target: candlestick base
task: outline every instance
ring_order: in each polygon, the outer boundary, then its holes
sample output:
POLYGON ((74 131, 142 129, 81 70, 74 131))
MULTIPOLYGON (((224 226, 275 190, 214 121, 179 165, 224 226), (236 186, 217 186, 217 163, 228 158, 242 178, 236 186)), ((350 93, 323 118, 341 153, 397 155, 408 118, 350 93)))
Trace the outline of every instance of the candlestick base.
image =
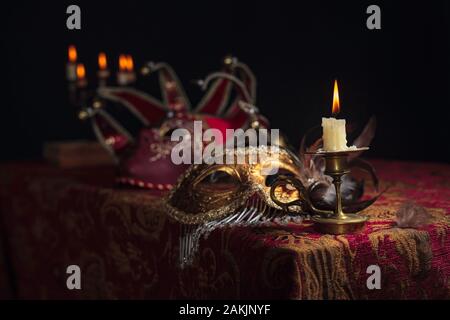
POLYGON ((350 233, 360 230, 364 225, 368 218, 357 214, 358 213, 346 213, 343 211, 341 191, 342 176, 350 172, 347 161, 347 157, 351 153, 364 151, 369 149, 366 147, 361 148, 350 148, 345 150, 333 151, 323 151, 315 152, 316 155, 323 156, 325 159, 325 174, 333 178, 333 185, 335 186, 336 194, 336 203, 333 211, 319 210, 310 202, 311 208, 317 215, 312 216, 312 221, 315 223, 315 227, 319 232, 329 234, 336 234, 334 235, 350 233))
POLYGON ((314 215, 311 219, 314 223, 314 228, 318 231, 325 234, 330 234, 337 235, 351 233, 356 232, 362 229, 364 225, 368 218, 357 214, 345 214, 341 217, 336 218, 333 216, 326 216, 314 215))

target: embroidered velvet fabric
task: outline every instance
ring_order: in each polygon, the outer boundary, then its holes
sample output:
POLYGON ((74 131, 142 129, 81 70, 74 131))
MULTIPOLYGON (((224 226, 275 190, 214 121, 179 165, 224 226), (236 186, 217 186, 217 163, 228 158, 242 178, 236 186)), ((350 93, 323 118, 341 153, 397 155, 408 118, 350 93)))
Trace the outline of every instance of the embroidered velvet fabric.
POLYGON ((178 268, 178 238, 181 226, 166 216, 161 204, 161 195, 147 191, 112 188, 114 177, 114 168, 94 168, 90 170, 62 170, 39 164, 4 164, 0 166, 0 220, 2 248, 0 262, 0 280, 9 279, 9 285, 3 281, 0 287, 2 297, 75 299, 80 298, 268 298, 291 299, 335 299, 450 298, 449 278, 450 274, 450 166, 442 164, 373 161, 381 178, 382 187, 390 185, 388 191, 371 207, 364 212, 370 217, 366 230, 358 234, 338 236, 317 234, 306 220, 302 225, 273 226, 253 228, 241 227, 216 230, 206 239, 201 239, 198 256, 193 266, 182 270, 178 268), (400 229, 395 227, 394 213, 407 198, 427 208, 434 218, 432 223, 418 229, 400 229), (73 264, 79 265, 82 271, 82 290, 67 290, 66 285, 66 267, 73 264), (378 264, 381 269, 381 290, 369 290, 366 285, 368 265, 378 264))

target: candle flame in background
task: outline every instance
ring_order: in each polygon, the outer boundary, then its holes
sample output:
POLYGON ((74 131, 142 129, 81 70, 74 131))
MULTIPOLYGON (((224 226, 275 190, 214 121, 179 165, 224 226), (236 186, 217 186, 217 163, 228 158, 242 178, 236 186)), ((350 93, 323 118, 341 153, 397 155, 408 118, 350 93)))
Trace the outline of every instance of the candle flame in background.
POLYGON ((125 55, 121 54, 119 57, 119 70, 122 71, 126 71, 127 69, 128 62, 127 61, 127 57, 125 55))
POLYGON ((77 58, 77 51, 75 46, 74 45, 70 45, 68 48, 68 56, 69 62, 74 63, 76 62, 77 58))
POLYGON ((107 67, 107 61, 106 54, 104 52, 100 52, 98 56, 98 61, 99 69, 101 70, 105 70, 107 67))
POLYGON ((76 70, 76 74, 78 79, 84 79, 86 75, 85 67, 84 64, 80 64, 82 63, 78 64, 77 65, 76 70))
POLYGON ((336 79, 334 82, 333 98, 332 107, 332 114, 335 115, 339 113, 340 111, 339 93, 338 90, 338 83, 336 79))
POLYGON ((126 58, 126 67, 127 71, 132 72, 134 68, 134 64, 133 59, 131 55, 127 55, 126 58))

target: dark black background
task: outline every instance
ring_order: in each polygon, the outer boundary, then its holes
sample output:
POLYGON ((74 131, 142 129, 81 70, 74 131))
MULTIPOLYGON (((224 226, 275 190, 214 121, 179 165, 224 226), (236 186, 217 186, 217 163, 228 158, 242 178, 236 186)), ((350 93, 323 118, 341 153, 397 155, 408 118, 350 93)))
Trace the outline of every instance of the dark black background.
POLYGON ((147 60, 163 60, 174 66, 194 103, 199 96, 199 89, 190 83, 191 79, 200 78, 217 69, 223 56, 231 52, 252 67, 258 79, 258 107, 271 119, 272 127, 282 129, 296 145, 307 129, 320 123, 321 116, 330 114, 333 78, 340 80, 342 116, 361 125, 374 113, 379 123, 376 138, 368 155, 376 157, 422 160, 449 161, 450 115, 449 15, 450 5, 449 1, 377 1, 373 2, 325 1, 129 1, 113 1, 33 1, 1 3, 1 61, 2 97, 0 123, 2 143, 0 160, 39 157, 43 141, 93 137, 90 127, 76 120, 76 110, 68 103, 65 70, 67 46, 72 43, 77 45, 80 61, 85 62, 89 76, 95 76, 97 52, 106 51, 111 59, 124 51, 133 54, 137 65, 147 60), (82 13, 82 31, 69 31, 66 27, 66 8, 71 3, 80 5, 82 13), (371 31, 366 28, 366 7, 371 4, 379 4, 382 12, 382 30, 371 31))

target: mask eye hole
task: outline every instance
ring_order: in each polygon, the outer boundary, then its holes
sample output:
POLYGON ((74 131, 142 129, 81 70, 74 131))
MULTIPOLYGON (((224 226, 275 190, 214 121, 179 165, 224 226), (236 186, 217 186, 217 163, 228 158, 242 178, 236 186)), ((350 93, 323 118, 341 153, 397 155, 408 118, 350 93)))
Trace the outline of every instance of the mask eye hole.
POLYGON ((288 170, 280 168, 277 173, 271 175, 267 175, 265 181, 265 185, 268 187, 270 187, 279 176, 285 176, 294 177, 295 175, 294 173, 288 170))
POLYGON ((180 187, 186 192, 176 193, 173 198, 179 208, 194 214, 225 207, 234 199, 239 195, 239 191, 242 186, 238 173, 233 168, 227 167, 212 167, 205 171, 204 171, 190 182, 180 187))
POLYGON ((227 170, 220 169, 213 171, 203 177, 199 182, 195 184, 195 189, 199 191, 204 191, 208 190, 216 192, 221 192, 232 191, 237 190, 240 184, 239 178, 227 170))
POLYGON ((212 173, 207 177, 210 183, 234 183, 235 179, 233 176, 226 172, 220 170, 212 173))

